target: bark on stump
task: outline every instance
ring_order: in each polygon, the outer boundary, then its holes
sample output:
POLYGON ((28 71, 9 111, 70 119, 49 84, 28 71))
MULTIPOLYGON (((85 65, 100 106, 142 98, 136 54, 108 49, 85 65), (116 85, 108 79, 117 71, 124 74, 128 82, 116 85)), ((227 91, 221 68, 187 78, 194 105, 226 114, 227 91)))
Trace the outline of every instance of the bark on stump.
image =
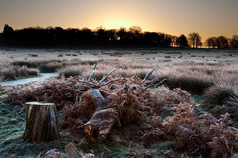
POLYGON ((46 103, 32 102, 28 102, 25 104, 29 106, 27 107, 26 120, 26 127, 23 136, 24 140, 32 142, 38 143, 42 141, 51 141, 56 139, 60 137, 58 129, 58 121, 56 115, 56 106, 52 103, 46 103))
POLYGON ((85 124, 84 125, 84 130, 91 140, 96 140, 94 139, 101 140, 105 139, 107 135, 110 131, 115 122, 118 121, 117 113, 115 109, 110 107, 107 107, 108 103, 103 97, 99 91, 97 90, 93 90, 91 94, 91 96, 94 102, 97 106, 97 108, 94 113, 90 120, 85 124))

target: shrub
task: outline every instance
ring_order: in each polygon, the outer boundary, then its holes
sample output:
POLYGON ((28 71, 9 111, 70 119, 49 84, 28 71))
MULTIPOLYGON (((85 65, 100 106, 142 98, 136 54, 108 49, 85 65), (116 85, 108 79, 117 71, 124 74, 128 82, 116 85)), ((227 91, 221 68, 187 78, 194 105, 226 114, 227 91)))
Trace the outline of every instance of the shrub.
POLYGON ((64 75, 66 78, 72 76, 73 77, 82 76, 83 72, 83 70, 81 69, 71 68, 67 68, 69 69, 65 69, 60 72, 60 76, 64 75))
POLYGON ((34 68, 38 66, 37 62, 27 61, 15 61, 11 63, 13 65, 22 67, 23 66, 27 66, 29 68, 34 68))
POLYGON ((15 80, 19 78, 23 78, 31 76, 36 76, 38 75, 38 71, 33 69, 29 69, 25 66, 21 67, 17 66, 13 66, 9 68, 7 68, 0 70, 0 76, 2 76, 2 80, 15 80))
POLYGON ((71 82, 66 82, 64 81, 66 80, 62 79, 61 80, 53 78, 54 79, 48 80, 49 81, 43 83, 40 87, 35 87, 37 88, 32 87, 31 89, 22 89, 18 91, 15 91, 9 92, 7 97, 3 98, 3 102, 13 105, 19 105, 24 106, 25 103, 29 101, 36 101, 51 102, 56 104, 59 109, 63 107, 65 104, 69 103, 74 102, 77 93, 76 89, 78 88, 77 83, 75 79, 70 81, 71 82))
POLYGON ((215 86, 214 86, 208 89, 205 93, 205 99, 207 103, 215 104, 217 105, 221 105, 225 104, 228 99, 232 98, 236 98, 237 97, 238 99, 238 95, 233 91, 234 90, 230 88, 227 86, 221 85, 217 85, 215 86))
POLYGON ((198 79, 193 77, 189 77, 183 76, 185 77, 180 76, 180 77, 169 75, 170 76, 165 76, 161 77, 166 79, 165 84, 171 89, 178 88, 182 88, 180 89, 186 90, 192 93, 199 94, 203 94, 203 93, 205 90, 213 85, 213 83, 209 81, 201 79, 198 79))
POLYGON ((227 113, 229 113, 235 124, 237 120, 238 122, 238 94, 233 88, 228 86, 224 84, 218 84, 220 85, 216 85, 208 89, 205 94, 205 104, 202 106, 205 108, 210 107, 208 106, 212 107, 208 109, 211 113, 218 117, 222 114, 227 113), (209 105, 211 104, 215 106, 213 106, 209 105))
POLYGON ((31 57, 38 57, 38 55, 36 54, 32 54, 31 57))
POLYGON ((40 72, 45 72, 49 73, 56 72, 61 68, 63 67, 62 64, 61 64, 57 62, 53 62, 51 63, 41 64, 39 68, 40 72))

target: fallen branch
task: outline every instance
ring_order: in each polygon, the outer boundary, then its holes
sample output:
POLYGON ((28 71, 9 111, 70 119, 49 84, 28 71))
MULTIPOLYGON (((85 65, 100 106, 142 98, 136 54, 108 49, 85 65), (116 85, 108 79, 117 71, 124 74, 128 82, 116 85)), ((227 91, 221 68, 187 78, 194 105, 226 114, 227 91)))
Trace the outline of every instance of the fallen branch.
POLYGON ((151 81, 150 80, 150 84, 146 86, 143 90, 144 91, 150 87, 152 85, 159 80, 159 77, 157 77, 151 81))
MULTIPOLYGON (((152 82, 142 90, 145 91, 146 90, 153 85, 156 81, 158 81, 158 79, 156 80, 153 81, 155 82, 152 82)), ((165 81, 167 80, 165 79, 162 80, 157 84, 153 87, 155 88, 161 84, 165 81)))
POLYGON ((121 80, 122 82, 122 80, 126 81, 126 79, 124 78, 120 78, 113 80, 109 81, 99 87, 103 87, 113 82, 115 82, 121 80))
POLYGON ((79 80, 78 82, 80 82, 94 86, 95 86, 95 84, 91 82, 79 80))
POLYGON ((120 68, 120 66, 117 67, 117 68, 110 72, 105 76, 101 79, 97 85, 98 86, 99 86, 105 81, 107 77, 120 68))
POLYGON ((155 80, 156 81, 161 77, 159 76, 150 81, 145 84, 149 84, 153 82, 153 84, 155 80))
POLYGON ((84 125, 84 130, 91 140, 96 140, 94 139, 101 140, 105 139, 107 135, 110 131, 115 122, 119 120, 117 116, 117 113, 115 109, 110 107, 107 107, 108 103, 101 94, 98 90, 93 90, 91 93, 91 97, 94 103, 96 104, 97 108, 94 113, 90 120, 85 124, 84 125))
POLYGON ((155 88, 161 84, 165 81, 167 80, 165 79, 162 80, 157 84, 153 87, 155 88))
POLYGON ((146 81, 148 77, 152 74, 155 69, 155 67, 153 67, 151 71, 147 73, 142 82, 142 84, 146 81))
POLYGON ((103 60, 99 60, 94 64, 93 69, 93 71, 91 75, 89 76, 88 81, 90 81, 95 72, 96 67, 99 62, 103 60))

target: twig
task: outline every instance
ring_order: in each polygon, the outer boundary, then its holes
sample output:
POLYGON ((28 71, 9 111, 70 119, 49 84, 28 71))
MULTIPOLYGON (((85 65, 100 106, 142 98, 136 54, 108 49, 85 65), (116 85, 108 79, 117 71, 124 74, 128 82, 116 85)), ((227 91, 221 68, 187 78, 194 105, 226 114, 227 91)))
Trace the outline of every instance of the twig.
POLYGON ((89 76, 88 81, 90 81, 95 72, 95 71, 97 64, 102 60, 98 60, 94 65, 93 67, 93 71, 91 75, 89 76))
POLYGON ((144 91, 147 89, 157 81, 159 80, 159 77, 157 77, 151 81, 150 80, 150 84, 146 86, 143 90, 144 91))
POLYGON ((99 85, 101 84, 105 81, 107 77, 120 68, 120 66, 117 67, 117 68, 110 72, 105 76, 101 79, 97 85, 97 86, 101 86, 99 85))
POLYGON ((88 86, 83 85, 79 87, 77 87, 79 88, 74 91, 79 92, 83 92, 88 90, 89 89, 94 88, 98 88, 100 87, 96 85, 88 86))
POLYGON ((153 87, 155 88, 159 85, 163 83, 163 82, 167 80, 165 79, 162 80, 157 84, 153 87))
POLYGON ((152 74, 155 69, 155 67, 153 67, 151 71, 147 73, 142 82, 142 84, 145 82, 148 77, 152 74))
POLYGON ((132 141, 130 141, 127 151, 128 156, 129 158, 130 148, 131 150, 132 141))
POLYGON ((150 81, 145 84, 149 84, 153 82, 158 80, 160 77, 159 75, 158 77, 157 77, 150 81))
POLYGON ((80 82, 85 83, 91 85, 96 85, 94 83, 85 81, 79 80, 77 81, 80 82))
MULTIPOLYGON (((154 84, 159 78, 156 80, 155 80, 149 84, 149 85, 144 88, 143 91, 147 90, 150 86, 154 84)), ((165 81, 167 80, 165 79, 162 80, 157 84, 153 87, 155 88, 159 85, 165 81)))
POLYGON ((119 78, 114 80, 109 81, 99 87, 103 87, 113 82, 115 82, 121 80, 126 80, 123 78, 119 78))

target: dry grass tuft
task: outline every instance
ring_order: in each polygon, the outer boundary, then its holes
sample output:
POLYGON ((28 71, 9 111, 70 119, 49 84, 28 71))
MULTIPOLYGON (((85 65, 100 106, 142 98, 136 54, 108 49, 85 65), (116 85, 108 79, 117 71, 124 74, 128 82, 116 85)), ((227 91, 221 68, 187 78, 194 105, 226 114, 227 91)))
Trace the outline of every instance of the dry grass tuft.
POLYGON ((63 67, 61 63, 55 62, 51 62, 46 64, 41 64, 39 68, 40 72, 45 72, 49 73, 56 72, 63 67))
POLYGON ((205 96, 206 102, 211 104, 222 105, 227 103, 225 102, 229 99, 234 98, 238 98, 238 94, 233 90, 234 89, 230 87, 225 84, 217 84, 217 85, 212 87, 207 90, 205 96))
POLYGON ((182 89, 190 92, 194 94, 203 94, 205 91, 207 89, 213 85, 214 83, 210 81, 200 79, 192 77, 184 76, 179 77, 170 75, 172 76, 167 76, 161 77, 167 79, 165 82, 167 86, 171 89, 178 88, 178 87, 182 89))
POLYGON ((82 76, 85 71, 84 69, 80 69, 77 67, 71 67, 66 69, 65 69, 61 71, 60 72, 60 76, 64 75, 66 78, 71 77, 71 76, 74 77, 82 76))
POLYGON ((11 63, 12 65, 17 66, 21 66, 19 67, 26 66, 29 68, 34 68, 38 66, 38 63, 37 62, 29 61, 15 61, 11 63))
MULTIPOLYGON (((226 113, 226 112, 230 114, 230 116, 234 121, 238 121, 238 95, 237 91, 234 90, 234 88, 229 86, 225 84, 219 84, 215 86, 210 88, 209 89, 206 93, 205 96, 205 104, 202 106, 205 108, 209 108, 209 111, 213 114, 219 117, 222 114, 226 113), (215 106, 213 106, 209 105, 211 104, 215 106)), ((233 124, 237 126, 237 122, 233 122, 235 123, 233 124)))
POLYGON ((38 71, 33 69, 29 69, 25 66, 21 67, 17 66, 6 65, 8 66, 2 67, 2 69, 0 71, 0 75, 3 81, 6 80, 16 80, 16 79, 28 77, 33 76, 38 76, 38 71))
POLYGON ((63 77, 62 79, 52 79, 46 82, 40 87, 34 88, 33 86, 31 89, 21 90, 15 91, 17 90, 11 90, 13 91, 9 92, 7 97, 3 99, 3 102, 7 103, 11 105, 19 105, 23 107, 24 107, 25 103, 29 101, 50 102, 54 103, 56 104, 58 109, 62 109, 63 106, 69 104, 74 104, 75 98, 77 94, 76 92, 78 84, 76 81, 78 80, 72 78, 66 81, 63 77))

